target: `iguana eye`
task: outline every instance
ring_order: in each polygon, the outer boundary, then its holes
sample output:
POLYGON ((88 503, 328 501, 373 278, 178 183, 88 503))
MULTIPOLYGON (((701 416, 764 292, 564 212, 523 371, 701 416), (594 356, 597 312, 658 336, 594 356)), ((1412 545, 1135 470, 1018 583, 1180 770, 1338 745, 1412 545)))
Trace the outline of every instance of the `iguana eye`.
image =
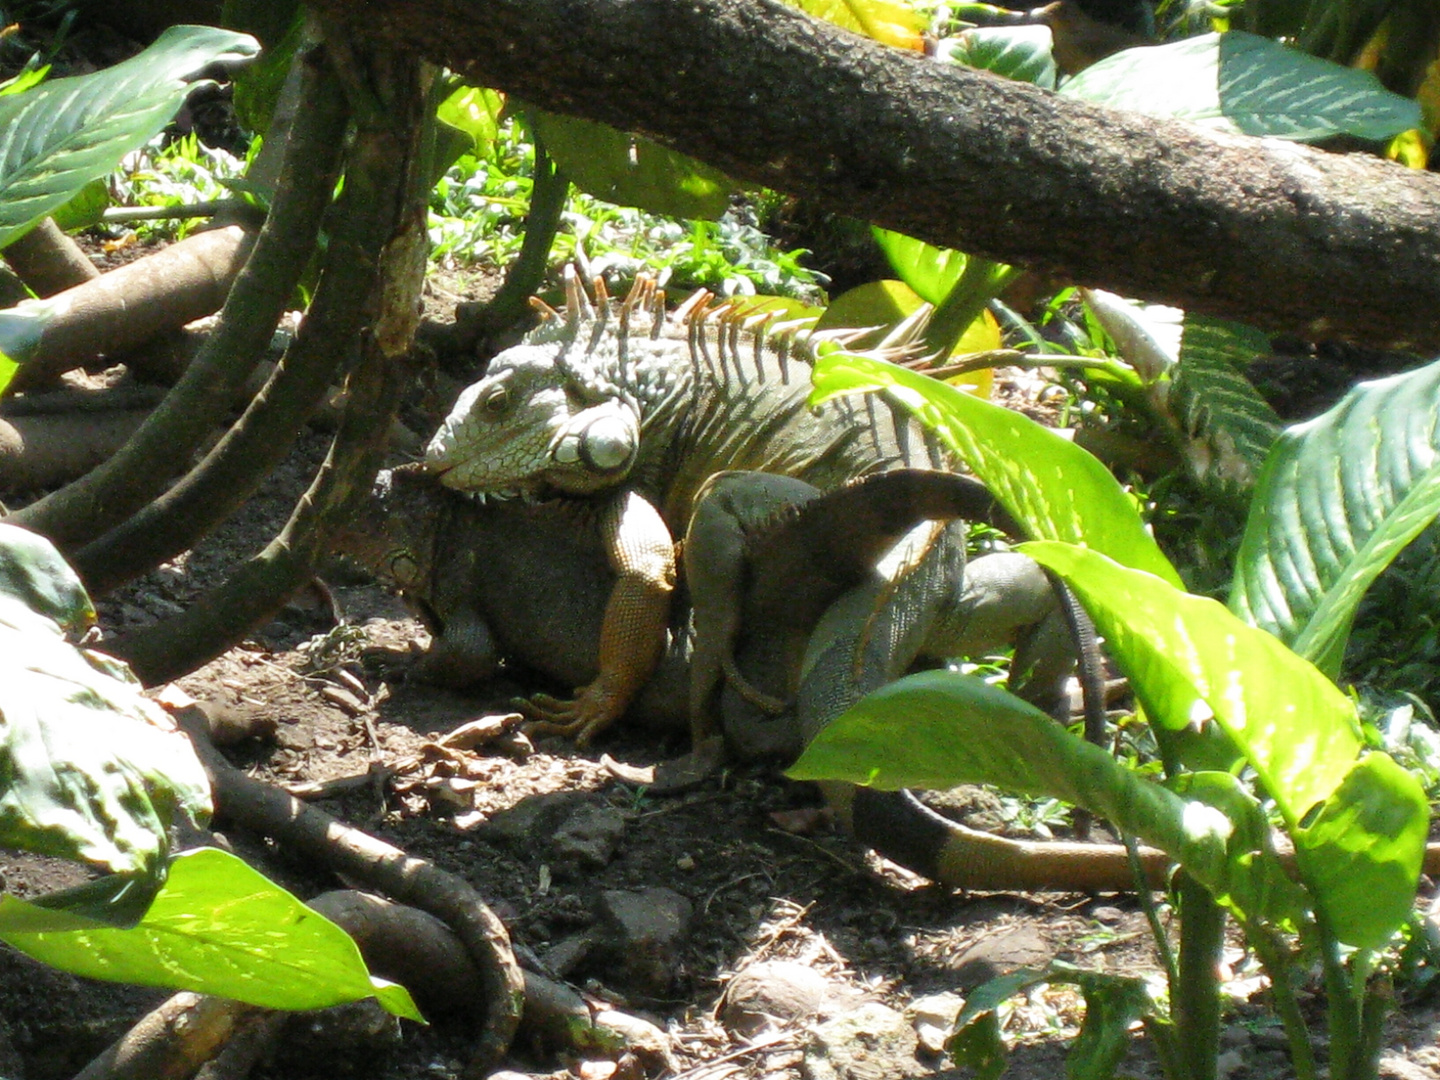
POLYGON ((478 403, 481 409, 486 413, 492 416, 502 415, 507 411, 509 404, 509 398, 508 389, 503 385, 497 384, 484 392, 481 396, 478 403))

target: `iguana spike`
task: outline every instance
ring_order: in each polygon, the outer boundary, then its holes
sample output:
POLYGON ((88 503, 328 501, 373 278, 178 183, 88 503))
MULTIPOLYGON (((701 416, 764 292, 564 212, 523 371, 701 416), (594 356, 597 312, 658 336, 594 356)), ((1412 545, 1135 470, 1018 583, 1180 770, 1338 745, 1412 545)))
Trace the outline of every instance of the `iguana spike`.
POLYGON ((934 310, 933 305, 923 304, 889 331, 876 347, 876 351, 882 351, 901 349, 911 350, 920 340, 934 310))
POLYGON ((573 266, 566 265, 563 272, 566 294, 566 314, 567 322, 573 325, 577 324, 582 320, 593 320, 594 311, 581 283, 579 275, 573 266))
POLYGON ((531 296, 528 301, 530 306, 538 312, 542 320, 546 321, 557 320, 561 317, 559 312, 538 296, 531 296))
POLYGON ((677 323, 688 323, 694 318, 704 319, 706 315, 705 306, 713 296, 707 289, 701 288, 696 290, 684 301, 677 307, 672 317, 677 323))
POLYGON ((609 320, 611 310, 610 297, 603 276, 597 275, 592 278, 592 283, 595 300, 595 305, 601 320, 609 320))

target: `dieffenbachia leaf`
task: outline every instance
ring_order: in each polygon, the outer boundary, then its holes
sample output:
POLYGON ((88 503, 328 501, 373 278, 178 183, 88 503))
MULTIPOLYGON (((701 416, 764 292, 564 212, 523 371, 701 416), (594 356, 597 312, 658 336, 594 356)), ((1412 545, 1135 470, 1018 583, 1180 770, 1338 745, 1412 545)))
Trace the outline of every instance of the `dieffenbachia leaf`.
POLYGON ((133 58, 93 74, 51 80, 23 93, 0 96, 0 249, 21 235, 36 221, 71 199, 86 183, 111 173, 124 155, 147 142, 165 126, 193 87, 198 73, 214 62, 254 56, 258 46, 249 36, 213 27, 178 26, 169 28, 151 46, 133 58))
POLYGON ((1085 543, 1125 565, 1153 573, 1178 585, 1179 577, 1147 531, 1133 503, 1102 463, 1087 451, 1024 416, 916 372, 867 357, 837 351, 821 357, 815 365, 813 402, 842 394, 878 390, 912 412, 950 446, 1032 537, 1085 543))
POLYGON ((1285 430, 1274 445, 1259 476, 1236 564, 1229 605, 1241 618, 1272 633, 1332 676, 1338 671, 1356 608, 1375 577, 1440 512, 1440 361, 1408 373, 1359 384, 1324 415, 1285 430))
POLYGON ((1340 65, 1240 30, 1222 34, 1207 34, 1169 44, 1128 49, 1097 62, 1064 84, 1058 92, 1106 106, 1196 122, 1252 136, 1313 141, 1344 134, 1379 142, 1423 123, 1419 104, 1385 89, 1372 73, 1340 65))
POLYGON ((39 961, 85 977, 213 994, 268 1008, 300 1010, 321 1008, 374 996, 395 1016, 422 1019, 405 987, 371 977, 353 939, 345 931, 234 856, 216 849, 198 849, 174 857, 164 884, 137 925, 123 929, 98 924, 80 925, 65 913, 8 897, 0 898, 0 938, 39 961))

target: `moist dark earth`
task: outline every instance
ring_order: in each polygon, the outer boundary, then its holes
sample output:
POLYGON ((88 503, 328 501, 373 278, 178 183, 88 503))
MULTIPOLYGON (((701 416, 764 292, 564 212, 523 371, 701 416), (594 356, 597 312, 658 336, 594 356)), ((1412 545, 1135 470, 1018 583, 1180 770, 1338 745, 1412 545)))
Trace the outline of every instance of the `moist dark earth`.
MULTIPOLYGON (((227 751, 251 775, 311 797, 326 812, 466 879, 501 916, 517 944, 597 1004, 646 1019, 664 1033, 663 1049, 614 1061, 517 1040, 506 1067, 529 1075, 856 1078, 927 1075, 946 1066, 937 1039, 965 993, 998 972, 1060 959, 1090 968, 1159 978, 1145 917, 1130 895, 953 894, 873 857, 832 827, 815 792, 759 768, 734 768, 679 796, 656 797, 635 771, 684 752, 685 742, 618 727, 585 753, 557 740, 528 747, 515 739, 437 758, 433 741, 476 717, 509 713, 511 697, 540 688, 521 671, 470 694, 442 690, 405 677, 428 638, 422 624, 396 599, 338 560, 273 623, 178 685, 213 710, 272 729, 227 751), (628 939, 615 929, 616 909, 641 912, 628 939)), ((35 1080, 71 1077, 166 994, 98 983, 52 971, 4 948, 0 963, 0 1075, 35 1080)), ((459 1077, 474 1047, 462 1026, 383 1022, 296 1016, 254 1076, 459 1077)), ((310 433, 285 465, 224 529, 194 551, 98 604, 109 633, 175 613, 275 535, 324 453, 326 438, 310 433)), ((1222 1064, 1228 1077, 1292 1076, 1257 966, 1237 941, 1227 955, 1229 1003, 1222 1064)), ((1015 1045, 1009 1075, 1027 1080, 1057 1076, 1084 1011, 1074 989, 1052 986, 1018 1001, 1005 1026, 1015 1045)), ((1392 1021, 1384 1074, 1403 1080, 1440 1075, 1440 1008, 1426 1000, 1404 1001, 1392 1021)), ((208 842, 232 848, 303 898, 342 885, 332 875, 220 820, 208 842)), ((26 896, 70 883, 65 865, 13 857, 2 864, 8 889, 26 896)), ((972 824, 1015 830, 998 798, 977 789, 954 800, 972 824)), ((1159 1076, 1153 1057, 1138 1032, 1120 1075, 1159 1076)), ((1319 1019, 1319 979, 1302 996, 1319 1019)), ((429 414, 410 412, 418 431, 429 414)), ((1423 908, 1435 898, 1426 881, 1423 908)))

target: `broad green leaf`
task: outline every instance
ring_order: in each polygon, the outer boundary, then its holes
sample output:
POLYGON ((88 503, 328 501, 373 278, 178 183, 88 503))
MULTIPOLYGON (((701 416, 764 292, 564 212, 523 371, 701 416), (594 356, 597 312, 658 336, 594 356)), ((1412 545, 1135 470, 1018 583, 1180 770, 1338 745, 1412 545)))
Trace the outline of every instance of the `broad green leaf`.
POLYGON ((3 349, 0 349, 0 393, 4 393, 20 366, 6 354, 3 349))
POLYGON ((924 49, 923 35, 925 20, 912 4, 899 0, 788 0, 788 2, 809 14, 892 46, 918 51, 924 49))
POLYGON ((1082 290, 1088 307, 1116 344, 1122 357, 1144 377, 1148 403, 1168 430, 1198 480, 1222 491, 1249 490, 1280 427, 1278 417, 1245 376, 1244 368, 1252 359, 1269 351, 1268 337, 1244 325, 1189 314, 1172 307, 1134 302, 1100 290, 1082 290))
POLYGON ((1374 578, 1440 511, 1440 361, 1408 373, 1359 384, 1324 415, 1285 430, 1274 445, 1258 479, 1237 560, 1229 605, 1242 619, 1271 632, 1332 676, 1338 671, 1356 608, 1374 578))
POLYGON ((257 51, 254 40, 246 36, 211 27, 178 26, 167 29, 157 41, 140 54, 110 68, 84 76, 52 80, 24 93, 0 97, 0 249, 13 240, 34 222, 68 200, 87 183, 110 173, 125 154, 146 142, 162 129, 191 89, 190 81, 211 62, 249 57, 257 51))
POLYGON ((1419 105, 1385 89, 1373 74, 1319 59, 1265 38, 1238 31, 1209 34, 1169 44, 1125 50, 1095 64, 1065 83, 1058 92, 1108 106, 1197 122, 1253 136, 1312 141, 1344 134, 1368 140, 1385 140, 1422 123, 1419 105))
POLYGON ((482 157, 488 154, 499 133, 499 119, 505 104, 505 98, 499 91, 462 85, 456 88, 437 108, 437 120, 466 134, 470 141, 470 152, 482 157))
POLYGON ((1179 577, 1146 530, 1132 502, 1099 459, 1060 436, 1014 411, 995 405, 918 373, 866 357, 840 352, 822 357, 815 366, 813 402, 842 394, 878 390, 916 414, 951 447, 1032 537, 1085 543, 1123 564, 1156 574, 1178 585, 1179 577))
POLYGON ((854 347, 863 347, 877 343, 887 329, 894 326, 918 310, 925 302, 905 282, 892 280, 881 280, 866 283, 848 290, 832 300, 821 315, 815 327, 816 331, 874 328, 875 334, 854 341, 854 347))
POLYGON ((374 996, 390 1013, 412 1019, 422 1019, 405 988, 370 976, 353 940, 340 928, 231 854, 215 849, 198 849, 173 858, 165 884, 138 925, 128 930, 96 925, 78 929, 36 931, 22 928, 50 915, 12 897, 0 898, 0 938, 35 959, 89 978, 196 991, 276 1009, 315 1009, 374 996))
POLYGON ((237 74, 233 84, 233 102, 237 119, 249 131, 262 135, 267 133, 294 60, 306 38, 305 16, 298 4, 281 6, 263 4, 246 6, 271 10, 247 12, 251 17, 228 25, 252 34, 264 44, 258 60, 237 74), (282 7, 292 8, 287 13, 282 7))
POLYGON ((96 179, 86 184, 67 202, 54 210, 51 215, 57 226, 65 232, 74 232, 91 227, 102 221, 104 212, 111 204, 108 183, 103 179, 96 179))
POLYGON ((877 226, 872 228, 872 233, 898 277, 924 301, 937 306, 945 300, 965 269, 967 258, 964 253, 937 247, 916 239, 877 226))
POLYGON ((1145 979, 1108 973, 1075 969, 1067 975, 1065 969, 1071 966, 1055 962, 1049 974, 1050 982, 1072 982, 1080 987, 1085 1003, 1085 1013, 1080 1032, 1069 1051, 1066 1062, 1067 1080, 1112 1080, 1131 1043, 1130 1027, 1133 1023, 1156 1012, 1156 1002, 1145 979))
POLYGON ((1354 764, 1340 786, 1324 804, 1314 822, 1295 833, 1296 849, 1302 876, 1314 892, 1331 930, 1341 942, 1360 948, 1382 949, 1410 916, 1425 852, 1429 826, 1429 804, 1420 782, 1385 753, 1371 752, 1354 764))
POLYGON ((648 140, 601 124, 533 109, 529 112, 534 130, 553 160, 572 182, 592 196, 621 205, 638 207, 653 213, 684 218, 716 219, 727 209, 733 185, 725 175, 707 165, 648 140))
POLYGON ((1268 337, 1244 325, 1186 313, 1179 360, 1169 387, 1168 401, 1183 431, 1190 437, 1185 450, 1193 472, 1203 481, 1226 490, 1250 490, 1282 426, 1277 415, 1245 375, 1244 369, 1252 360, 1271 351, 1268 337))
POLYGON ((1052 51, 1053 40, 1050 28, 1044 25, 979 27, 966 30, 955 37, 942 40, 937 44, 936 55, 970 67, 986 70, 1019 81, 1029 82, 1049 90, 1055 89, 1058 78, 1058 71, 1052 51))
POLYGON ((973 1070, 974 1080, 999 1080, 1007 1067, 1007 1052, 1002 1035, 998 1016, 994 1009, 986 1009, 973 1015, 954 1032, 947 1044, 951 1061, 957 1068, 973 1070))
POLYGON ((0 526, 0 707, 0 845, 90 862, 118 873, 158 875, 169 843, 168 831, 177 810, 199 821, 210 813, 208 781, 188 741, 157 706, 144 697, 124 666, 104 655, 70 645, 54 615, 78 632, 93 619, 93 611, 77 580, 46 541, 11 526, 0 526))
POLYGON ((1354 705, 1328 678, 1269 634, 1243 623, 1217 602, 1188 594, 1156 577, 1118 565, 1100 553, 1065 544, 1044 541, 1022 544, 1019 549, 1063 577, 1080 598, 1106 641, 1108 651, 1129 676, 1137 696, 1152 721, 1174 730, 1214 718, 1258 775, 1292 830, 1309 810, 1335 792, 1359 755, 1361 743, 1354 705))
POLYGON ((797 779, 838 779, 890 790, 906 787, 947 788, 964 783, 989 783, 1016 794, 1056 798, 1087 809, 1172 856, 1219 898, 1266 903, 1261 914, 1276 920, 1293 917, 1303 902, 1273 858, 1263 854, 1264 824, 1257 804, 1225 791, 1227 801, 1214 793, 1226 778, 1196 787, 1194 795, 1181 796, 1135 774, 1105 751, 1072 734, 1042 712, 980 679, 948 671, 932 671, 909 676, 873 692, 823 729, 786 774, 797 779), (1251 824, 1233 821, 1226 815, 1251 816, 1251 824))
POLYGON ((95 623, 96 615, 93 605, 79 577, 49 540, 29 530, 0 522, 0 592, 22 602, 34 612, 54 621, 68 634, 78 636, 95 623))

